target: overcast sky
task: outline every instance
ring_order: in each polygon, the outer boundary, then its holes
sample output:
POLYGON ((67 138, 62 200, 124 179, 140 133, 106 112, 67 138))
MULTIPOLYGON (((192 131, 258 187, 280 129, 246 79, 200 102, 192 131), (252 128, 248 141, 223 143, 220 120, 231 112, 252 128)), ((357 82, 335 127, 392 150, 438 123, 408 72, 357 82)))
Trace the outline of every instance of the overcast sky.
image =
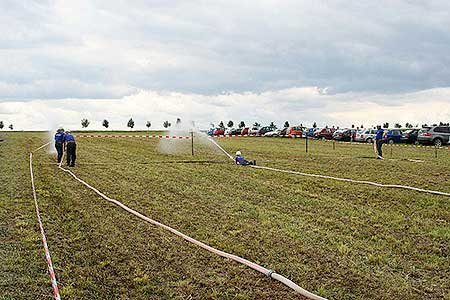
POLYGON ((145 121, 151 120, 155 129, 160 128, 164 120, 174 121, 177 117, 194 121, 202 127, 228 120, 264 123, 274 121, 280 125, 285 121, 307 124, 316 121, 319 125, 332 124, 343 126, 354 124, 374 125, 384 122, 430 123, 450 120, 450 1, 263 1, 172 1, 168 0, 142 1, 39 1, 1 0, 0 5, 0 25, 3 30, 0 36, 0 120, 14 124, 17 129, 49 129, 60 124, 75 129, 80 127, 80 119, 85 117, 91 120, 91 128, 101 128, 101 120, 108 119, 114 129, 125 128, 127 120, 133 116, 139 128, 144 128, 145 121))

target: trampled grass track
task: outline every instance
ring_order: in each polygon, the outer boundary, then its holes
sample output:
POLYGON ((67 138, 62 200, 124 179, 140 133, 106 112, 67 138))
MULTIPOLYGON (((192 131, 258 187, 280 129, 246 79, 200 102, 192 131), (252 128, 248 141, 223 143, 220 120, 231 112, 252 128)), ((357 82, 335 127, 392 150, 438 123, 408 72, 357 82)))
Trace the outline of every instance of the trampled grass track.
MULTIPOLYGON (((78 166, 75 170, 77 175, 119 200, 151 217, 170 225, 214 246, 243 256, 286 275, 304 287, 332 299, 441 299, 449 296, 449 199, 406 191, 389 190, 271 173, 228 165, 171 165, 78 166)), ((250 270, 204 252, 154 227, 132 218, 87 190, 51 165, 36 166, 36 180, 43 219, 64 298, 119 299, 159 298, 234 299, 299 299, 296 295, 280 284, 271 281, 250 270)), ((394 158, 410 157, 424 159, 427 163, 413 163, 401 160, 376 161, 368 158, 372 151, 340 144, 335 150, 321 142, 310 143, 310 153, 305 157, 301 143, 293 139, 220 139, 220 144, 231 152, 239 149, 262 164, 333 175, 432 187, 445 191, 449 165, 448 157, 443 154, 436 159, 427 149, 395 149, 394 158)), ((12 216, 25 220, 25 226, 17 226, 9 221, 2 225, 5 239, 21 245, 27 238, 19 233, 28 227, 27 236, 31 236, 33 251, 14 247, 5 249, 5 268, 16 269, 27 271, 18 276, 18 282, 27 282, 28 290, 19 292, 6 282, 6 295, 25 299, 27 295, 51 295, 38 234, 35 225, 30 194, 18 190, 23 186, 28 187, 27 177, 18 175, 27 170, 20 161, 23 155, 26 164, 26 142, 12 135, 0 157, 8 166, 7 176, 11 183, 1 186, 14 191, 10 197, 2 195, 2 219, 12 216), (4 150, 15 150, 6 157, 4 150), (24 259, 13 259, 20 253, 24 259), (15 161, 14 171, 9 165, 15 161)), ((155 150, 156 141, 137 142, 121 140, 83 141, 79 140, 79 162, 106 160, 127 161, 176 158, 160 155, 155 150)), ((218 158, 205 148, 197 150, 202 158, 218 158)), ((42 153, 35 158, 37 162, 51 162, 49 155, 42 153)), ((40 146, 43 138, 33 137, 33 144, 40 146)))

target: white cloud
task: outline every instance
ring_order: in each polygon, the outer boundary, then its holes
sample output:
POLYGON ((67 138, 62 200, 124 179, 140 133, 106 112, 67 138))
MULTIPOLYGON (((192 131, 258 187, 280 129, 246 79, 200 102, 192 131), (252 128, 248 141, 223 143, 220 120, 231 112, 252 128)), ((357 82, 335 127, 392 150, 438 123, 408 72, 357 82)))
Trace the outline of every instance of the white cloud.
POLYGON ((24 85, 29 94, 17 89, 9 93, 0 92, 0 100, 58 99, 67 97, 78 98, 114 98, 132 94, 136 89, 173 91, 214 95, 224 90, 258 92, 300 86, 316 86, 329 87, 329 93, 363 92, 398 93, 450 86, 449 27, 449 1, 361 1, 353 2, 331 1, 322 2, 300 1, 135 1, 131 3, 120 1, 81 0, 77 1, 27 1, 26 5, 19 1, 0 1, 0 26, 7 29, 0 37, 0 84, 24 85), (97 85, 105 87, 100 94, 92 92, 90 96, 82 89, 70 89, 70 95, 64 92, 65 86, 58 88, 59 82, 78 82, 82 85, 97 85), (41 89, 40 84, 44 81, 52 85, 53 89, 41 89), (132 87, 118 94, 117 86, 132 87))
POLYGON ((154 129, 162 129, 162 122, 169 119, 173 124, 178 116, 183 120, 194 120, 198 126, 204 129, 208 128, 211 122, 217 125, 220 120, 226 122, 231 119, 236 123, 243 119, 248 125, 256 121, 265 124, 273 121, 280 126, 287 120, 292 124, 299 123, 310 126, 315 120, 320 125, 349 126, 353 124, 369 126, 388 122, 392 124, 409 122, 414 124, 433 123, 450 120, 450 88, 425 90, 421 92, 392 94, 353 93, 327 94, 317 87, 305 87, 269 91, 260 93, 228 93, 212 95, 149 91, 140 91, 132 95, 117 99, 90 99, 36 100, 25 102, 0 102, 0 119, 6 124, 13 123, 18 130, 38 129, 42 130, 49 129, 61 124, 72 129, 79 129, 81 118, 87 118, 92 122, 88 129, 102 129, 101 123, 102 119, 108 119, 112 129, 126 130, 126 123, 131 116, 136 121, 136 129, 145 129, 146 120, 151 120, 154 129))

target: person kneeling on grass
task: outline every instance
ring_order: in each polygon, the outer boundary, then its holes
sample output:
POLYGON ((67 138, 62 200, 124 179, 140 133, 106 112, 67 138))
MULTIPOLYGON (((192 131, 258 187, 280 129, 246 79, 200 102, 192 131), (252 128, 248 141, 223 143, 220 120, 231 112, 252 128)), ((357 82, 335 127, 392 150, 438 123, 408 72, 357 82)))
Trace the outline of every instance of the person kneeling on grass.
POLYGON ((256 165, 256 160, 250 161, 245 160, 244 155, 243 157, 240 151, 237 151, 236 154, 235 161, 236 165, 240 165, 244 166, 251 165, 256 165))

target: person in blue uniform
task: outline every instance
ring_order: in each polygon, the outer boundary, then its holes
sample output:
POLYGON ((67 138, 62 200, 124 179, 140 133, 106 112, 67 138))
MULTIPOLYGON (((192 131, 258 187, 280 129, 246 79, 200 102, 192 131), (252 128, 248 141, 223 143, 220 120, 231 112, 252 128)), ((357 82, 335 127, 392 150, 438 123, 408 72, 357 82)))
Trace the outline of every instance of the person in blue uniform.
POLYGON ((244 166, 251 165, 256 165, 256 161, 255 160, 251 161, 247 161, 242 155, 240 151, 237 151, 236 154, 235 161, 236 165, 240 165, 244 166))
POLYGON ((383 137, 384 131, 380 125, 377 126, 376 137, 375 139, 376 145, 377 159, 383 159, 382 150, 383 141, 383 137))
POLYGON ((74 136, 71 134, 70 130, 67 130, 64 139, 66 151, 67 165, 71 167, 75 167, 76 153, 76 144, 74 136))
POLYGON ((57 153, 57 162, 60 163, 63 155, 64 147, 64 135, 65 137, 64 129, 62 128, 58 128, 56 133, 54 137, 55 142, 55 146, 57 153))

